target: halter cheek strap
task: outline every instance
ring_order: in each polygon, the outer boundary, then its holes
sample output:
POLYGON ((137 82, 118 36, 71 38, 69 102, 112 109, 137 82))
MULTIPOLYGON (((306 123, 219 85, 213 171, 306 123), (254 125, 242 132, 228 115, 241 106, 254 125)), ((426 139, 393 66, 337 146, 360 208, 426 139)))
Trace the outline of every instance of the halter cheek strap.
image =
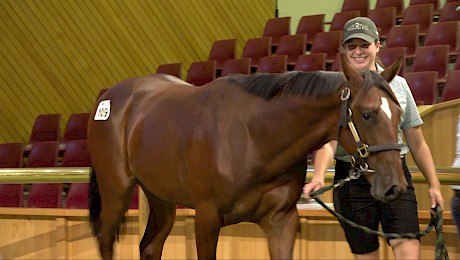
POLYGON ((357 131, 352 119, 352 112, 349 105, 350 101, 351 91, 349 87, 345 87, 342 91, 341 98, 342 102, 341 111, 341 116, 339 120, 338 139, 340 142, 340 132, 343 128, 348 127, 357 145, 355 155, 351 155, 352 165, 352 170, 350 170, 350 176, 354 178, 358 178, 362 173, 374 173, 374 171, 369 169, 367 162, 368 157, 371 153, 375 153, 383 151, 394 150, 401 150, 401 145, 395 143, 391 144, 378 144, 370 146, 362 142, 357 131))

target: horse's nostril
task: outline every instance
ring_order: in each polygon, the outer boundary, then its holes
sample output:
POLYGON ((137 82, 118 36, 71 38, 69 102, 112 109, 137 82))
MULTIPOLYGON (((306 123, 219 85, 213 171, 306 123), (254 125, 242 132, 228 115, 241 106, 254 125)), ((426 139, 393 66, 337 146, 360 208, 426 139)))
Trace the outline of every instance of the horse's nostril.
POLYGON ((398 197, 399 193, 398 189, 396 185, 393 185, 385 194, 385 196, 387 199, 391 201, 392 200, 398 197))

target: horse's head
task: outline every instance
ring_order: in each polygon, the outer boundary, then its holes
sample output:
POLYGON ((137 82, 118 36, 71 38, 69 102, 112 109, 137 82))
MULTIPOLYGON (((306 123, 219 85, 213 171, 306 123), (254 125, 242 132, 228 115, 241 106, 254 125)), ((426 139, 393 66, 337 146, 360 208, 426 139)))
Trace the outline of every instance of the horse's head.
POLYGON ((401 58, 380 74, 369 71, 361 73, 351 66, 351 65, 342 54, 342 66, 344 74, 348 82, 349 92, 344 91, 342 98, 349 109, 342 108, 340 139, 342 146, 356 159, 355 169, 363 169, 363 173, 371 185, 371 196, 384 202, 390 202, 406 191, 407 185, 402 169, 397 134, 402 111, 397 100, 388 83, 396 76, 399 71, 402 62, 401 58), (364 171, 368 165, 371 171, 364 171))

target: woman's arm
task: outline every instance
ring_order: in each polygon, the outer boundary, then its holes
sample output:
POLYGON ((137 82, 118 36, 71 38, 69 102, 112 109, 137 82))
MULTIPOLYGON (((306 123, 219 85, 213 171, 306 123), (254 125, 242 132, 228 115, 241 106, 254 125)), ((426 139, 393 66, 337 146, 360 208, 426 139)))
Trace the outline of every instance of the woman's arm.
POLYGON ((444 200, 441 193, 440 188, 440 183, 436 173, 434 162, 429 148, 425 141, 421 127, 417 126, 418 127, 408 128, 403 130, 407 145, 408 145, 414 160, 419 169, 422 173, 427 181, 429 186, 428 195, 430 199, 432 208, 437 204, 439 204, 443 210, 444 208, 444 200))
POLYGON ((317 150, 315 155, 314 162, 314 172, 311 181, 304 186, 303 190, 304 194, 307 199, 311 199, 310 195, 309 195, 311 191, 318 190, 324 186, 324 182, 325 174, 328 168, 332 163, 337 146, 337 142, 338 141, 334 140, 327 143, 317 150))

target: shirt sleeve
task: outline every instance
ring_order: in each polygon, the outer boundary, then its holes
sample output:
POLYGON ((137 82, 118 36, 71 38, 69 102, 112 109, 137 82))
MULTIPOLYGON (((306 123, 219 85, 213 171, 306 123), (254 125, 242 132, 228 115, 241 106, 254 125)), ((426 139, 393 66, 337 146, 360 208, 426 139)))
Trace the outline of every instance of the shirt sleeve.
POLYGON ((407 82, 403 77, 399 77, 399 79, 400 87, 402 91, 405 98, 405 103, 404 120, 402 121, 401 128, 404 129, 411 128, 419 126, 423 124, 423 120, 422 120, 418 110, 417 106, 407 82))

